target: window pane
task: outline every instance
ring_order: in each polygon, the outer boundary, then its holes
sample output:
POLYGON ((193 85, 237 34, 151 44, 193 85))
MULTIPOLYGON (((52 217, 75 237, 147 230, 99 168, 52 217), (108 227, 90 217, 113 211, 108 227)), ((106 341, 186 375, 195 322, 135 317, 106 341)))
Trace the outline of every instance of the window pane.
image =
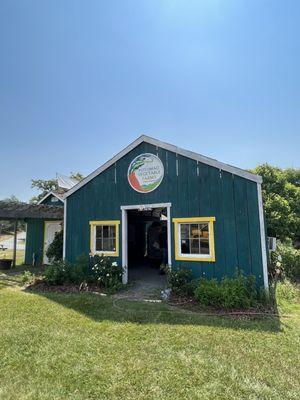
POLYGON ((108 248, 110 249, 107 251, 116 251, 115 243, 116 243, 115 239, 109 239, 108 248))
POLYGON ((191 242, 191 254, 199 254, 200 252, 200 243, 198 238, 196 239, 192 239, 191 242))
POLYGON ((181 241, 181 253, 184 254, 190 254, 190 240, 188 239, 184 239, 182 240, 181 241))
POLYGON ((199 224, 190 224, 190 237, 192 238, 196 238, 200 236, 200 233, 199 224))
POLYGON ((201 238, 205 238, 208 239, 209 235, 209 233, 208 224, 206 223, 204 224, 200 224, 200 234, 201 238))
POLYGON ((209 254, 209 240, 207 239, 201 239, 200 245, 201 249, 201 254, 209 254))
POLYGON ((105 225, 103 225, 103 238, 108 238, 109 236, 109 226, 105 225))
POLYGON ((102 239, 96 239, 96 243, 95 248, 96 251, 103 251, 102 244, 102 239))
POLYGON ((116 227, 114 226, 109 226, 109 236, 110 238, 114 238, 116 237, 116 233, 115 230, 116 232, 116 227))
POLYGON ((96 236, 97 240, 98 238, 102 238, 102 226, 96 226, 96 236))
POLYGON ((180 224, 181 232, 181 239, 188 239, 190 235, 189 234, 189 224, 180 224))

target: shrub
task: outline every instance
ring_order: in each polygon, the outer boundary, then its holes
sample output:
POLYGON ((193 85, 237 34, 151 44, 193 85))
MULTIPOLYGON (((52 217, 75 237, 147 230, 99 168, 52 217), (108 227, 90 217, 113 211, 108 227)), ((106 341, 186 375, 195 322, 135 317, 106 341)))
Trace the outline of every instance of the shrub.
POLYGON ((35 276, 34 274, 27 270, 25 270, 22 275, 21 278, 22 283, 27 284, 27 283, 29 284, 34 282, 36 277, 35 276))
POLYGON ((296 286, 291 283, 290 281, 286 280, 283 281, 278 283, 276 289, 276 297, 279 302, 283 301, 292 302, 296 301, 299 297, 299 290, 297 290, 296 286))
POLYGON ((181 296, 189 296, 193 294, 194 284, 192 280, 193 274, 192 276, 192 271, 186 268, 182 267, 179 268, 175 270, 172 270, 168 267, 166 270, 168 285, 171 289, 174 294, 181 296))
POLYGON ((77 257, 76 262, 72 265, 70 267, 68 271, 68 282, 76 284, 80 284, 85 281, 88 282, 93 282, 93 279, 91 270, 90 265, 91 261, 89 256, 84 254, 82 255, 77 257))
POLYGON ((57 261, 52 264, 47 266, 45 270, 44 277, 44 279, 48 285, 61 285, 69 281, 69 278, 72 272, 71 271, 71 265, 68 263, 64 261, 57 261))
POLYGON ((46 254, 50 262, 56 262, 62 260, 63 254, 63 232, 62 230, 60 231, 55 233, 55 234, 54 238, 52 242, 49 246, 47 250, 46 254))
POLYGON ((122 267, 118 266, 117 262, 112 262, 109 257, 103 257, 95 256, 93 259, 92 274, 93 278, 98 285, 107 289, 116 290, 120 288, 122 284, 122 279, 123 271, 122 267))
POLYGON ((113 290, 116 290, 121 287, 123 270, 116 262, 112 262, 109 257, 102 257, 96 256, 92 258, 83 254, 77 258, 76 262, 72 264, 62 261, 54 262, 53 264, 46 267, 44 277, 45 281, 50 285, 61 285, 67 283, 80 284, 83 282, 94 283, 101 287, 113 290))
POLYGON ((300 281, 300 250, 295 249, 290 241, 285 243, 278 243, 276 251, 271 253, 271 262, 273 266, 278 268, 281 267, 283 271, 284 276, 293 281, 300 281))
POLYGON ((248 308, 257 304, 259 296, 255 286, 255 279, 252 275, 246 277, 240 274, 233 278, 225 277, 220 282, 215 279, 209 280, 202 278, 200 280, 198 286, 195 291, 195 298, 201 305, 227 309, 240 308, 248 308))

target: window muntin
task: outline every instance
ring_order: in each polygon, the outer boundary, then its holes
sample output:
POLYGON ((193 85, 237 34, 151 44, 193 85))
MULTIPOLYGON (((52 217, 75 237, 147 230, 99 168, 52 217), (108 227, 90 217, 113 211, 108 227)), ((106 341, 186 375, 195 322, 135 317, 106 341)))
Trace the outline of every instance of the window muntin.
POLYGON ((91 231, 91 244, 90 246, 92 254, 101 254, 111 256, 119 256, 119 227, 120 221, 90 221, 91 231))
POLYGON ((200 261, 208 261, 215 262, 214 236, 214 225, 215 217, 193 217, 191 218, 173 218, 174 226, 175 252, 175 260, 200 261))
POLYGON ((95 251, 98 252, 115 252, 116 250, 116 226, 104 225, 99 225, 95 226, 95 251))
POLYGON ((188 223, 179 223, 180 231, 180 253, 183 255, 202 255, 202 254, 206 255, 210 255, 209 240, 209 223, 200 223, 196 224, 187 222, 188 223))

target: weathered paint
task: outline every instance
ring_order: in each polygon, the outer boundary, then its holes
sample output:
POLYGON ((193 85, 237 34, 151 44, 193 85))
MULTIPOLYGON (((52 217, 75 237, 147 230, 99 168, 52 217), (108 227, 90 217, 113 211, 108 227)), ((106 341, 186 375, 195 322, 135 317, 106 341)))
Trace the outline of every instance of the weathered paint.
MULTIPOLYGON (((90 239, 89 222, 95 220, 122 220, 120 206, 139 204, 164 203, 171 203, 171 218, 196 217, 215 217, 215 248, 216 258, 215 262, 178 261, 174 257, 174 227, 171 232, 172 248, 172 266, 184 265, 192 269, 195 276, 215 277, 219 279, 226 275, 232 276, 238 267, 248 274, 255 274, 259 285, 263 285, 263 270, 261 252, 259 218, 257 199, 257 186, 255 182, 246 179, 156 146, 143 142, 100 174, 72 194, 67 198, 66 245, 65 254, 68 261, 74 262, 77 256, 90 253, 90 239), (164 179, 158 188, 152 192, 146 194, 137 192, 130 187, 127 178, 128 167, 133 158, 142 153, 152 153, 158 156, 163 163, 165 171, 164 179)), ((121 251, 121 236, 119 246, 121 251)))

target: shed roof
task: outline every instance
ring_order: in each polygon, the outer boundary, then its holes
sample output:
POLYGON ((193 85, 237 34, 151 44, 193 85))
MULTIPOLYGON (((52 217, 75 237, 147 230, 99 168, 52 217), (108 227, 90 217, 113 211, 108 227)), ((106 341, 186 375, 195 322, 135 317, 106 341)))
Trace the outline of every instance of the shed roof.
POLYGON ((54 190, 50 191, 40 200, 39 200, 37 204, 42 204, 47 198, 51 196, 51 195, 55 197, 61 201, 64 202, 64 196, 66 192, 66 190, 62 189, 58 190, 54 190))
POLYGON ((261 176, 251 173, 248 171, 227 164, 191 151, 183 149, 171 144, 167 143, 161 141, 145 135, 142 135, 111 159, 94 171, 72 188, 65 194, 65 198, 71 195, 108 168, 139 145, 144 142, 145 142, 164 149, 208 165, 233 174, 255 182, 262 183, 262 179, 261 176))
POLYGON ((64 212, 63 207, 59 206, 53 206, 41 204, 30 204, 24 203, 10 202, 0 201, 0 219, 4 220, 11 219, 24 219, 28 218, 47 219, 63 219, 64 212))

